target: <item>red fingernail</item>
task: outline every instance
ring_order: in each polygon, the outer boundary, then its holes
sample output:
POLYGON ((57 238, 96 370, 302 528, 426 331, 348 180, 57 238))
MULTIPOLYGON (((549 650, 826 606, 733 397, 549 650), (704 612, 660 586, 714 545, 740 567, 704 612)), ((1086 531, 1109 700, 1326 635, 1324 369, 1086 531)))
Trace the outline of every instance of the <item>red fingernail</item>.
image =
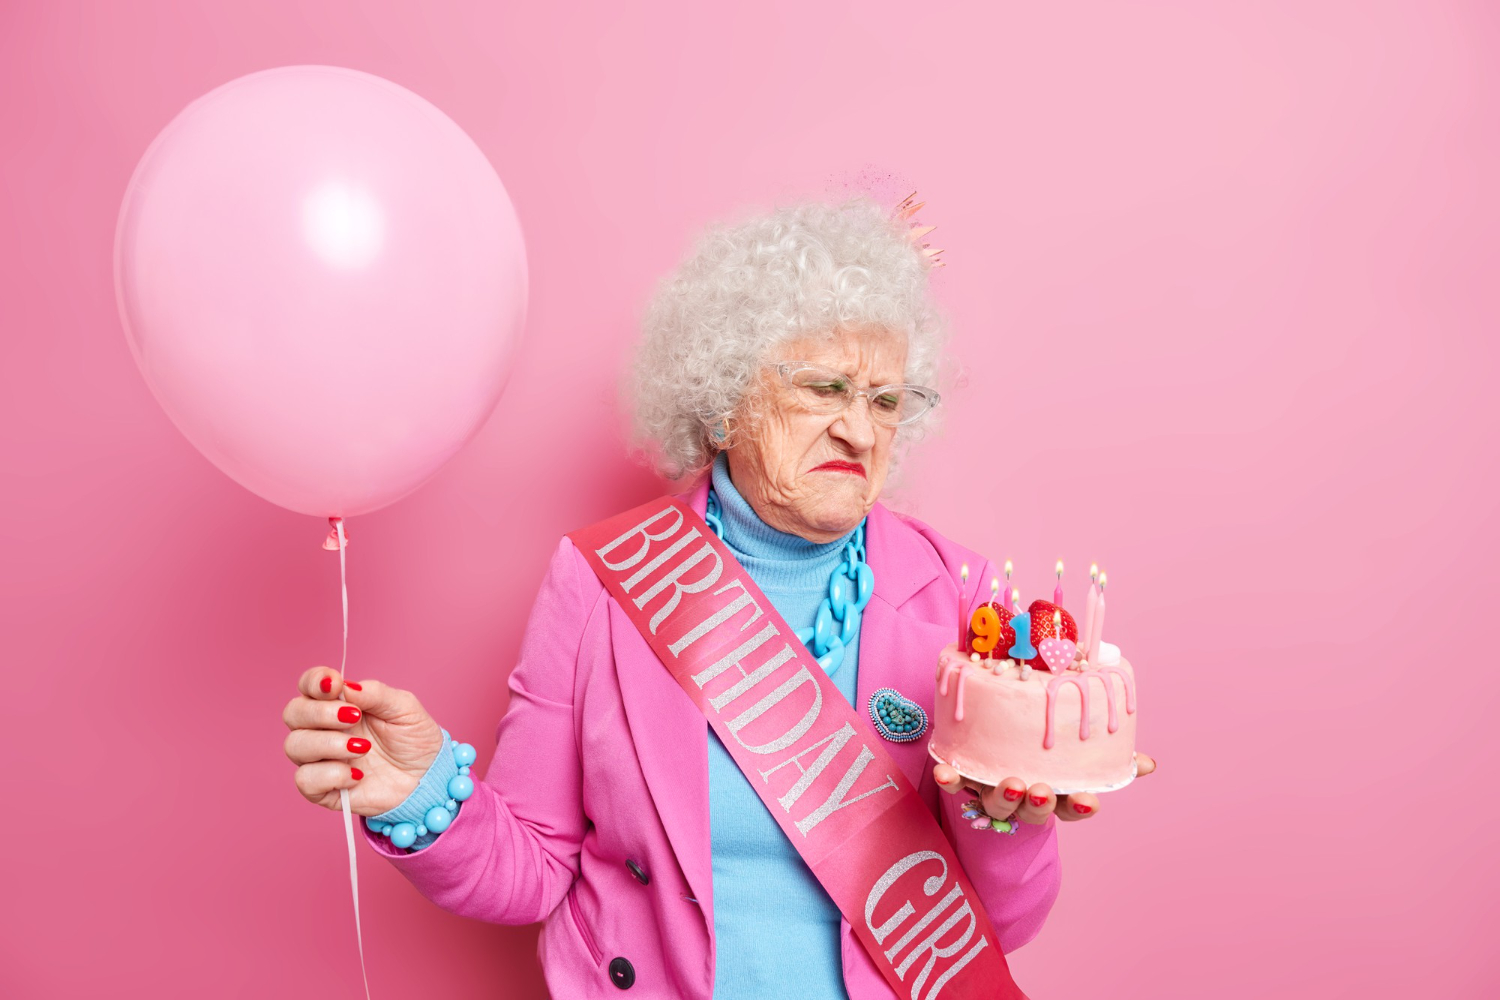
POLYGON ((358 691, 362 691, 362 686, 356 682, 347 682, 346 680, 345 686, 354 690, 358 691))
POLYGON ((325 693, 331 692, 331 677, 325 675, 320 682, 320 688, 325 693))
POLYGON ((338 718, 340 722, 351 723, 358 722, 360 718, 360 711, 356 706, 346 705, 340 708, 338 712, 338 718))
POLYGON ((1003 793, 1005 800, 1011 802, 1017 801, 1025 794, 1024 789, 1006 788, 1003 793))
POLYGON ((1030 800, 1033 805, 1038 807, 1045 806, 1048 801, 1048 796, 1038 796, 1032 795, 1030 800))
POLYGON ((368 740, 361 738, 350 738, 347 742, 347 746, 350 752, 358 754, 363 754, 369 751, 371 745, 368 740))
POLYGON ((352 777, 356 780, 362 779, 363 773, 360 769, 351 767, 351 771, 352 777))
POLYGON ((1073 803, 1072 807, 1075 812, 1081 814, 1090 814, 1094 809, 1090 806, 1078 803, 1073 803))

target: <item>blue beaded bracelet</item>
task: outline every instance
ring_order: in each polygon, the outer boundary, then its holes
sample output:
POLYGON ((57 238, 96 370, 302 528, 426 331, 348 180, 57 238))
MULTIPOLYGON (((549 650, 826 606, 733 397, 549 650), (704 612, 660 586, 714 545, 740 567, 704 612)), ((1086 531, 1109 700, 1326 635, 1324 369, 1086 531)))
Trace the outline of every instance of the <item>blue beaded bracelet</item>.
POLYGON ((367 828, 387 837, 395 848, 409 848, 418 837, 431 833, 440 834, 449 827, 458 812, 459 804, 473 795, 474 783, 470 776, 471 766, 477 757, 476 749, 468 743, 455 743, 453 747, 453 756, 459 772, 448 781, 447 792, 450 797, 446 803, 434 806, 426 812, 421 825, 404 822, 395 824, 366 822, 367 828))

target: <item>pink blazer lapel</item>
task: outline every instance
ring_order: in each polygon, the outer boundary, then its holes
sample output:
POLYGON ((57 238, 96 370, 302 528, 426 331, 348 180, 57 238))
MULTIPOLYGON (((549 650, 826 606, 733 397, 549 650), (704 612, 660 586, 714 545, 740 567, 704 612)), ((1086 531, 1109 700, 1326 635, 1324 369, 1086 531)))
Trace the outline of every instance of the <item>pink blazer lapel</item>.
MULTIPOLYGON (((712 937, 712 877, 709 814, 707 720, 652 650, 620 607, 610 598, 610 630, 624 709, 639 762, 655 807, 692 894, 702 910, 712 937)), ((700 516, 705 512, 709 481, 706 476, 697 488, 684 497, 700 516)))
MULTIPOLYGON (((622 698, 632 740, 655 807, 674 852, 711 931, 712 925, 712 882, 707 751, 708 725, 703 715, 662 664, 626 616, 611 599, 610 627, 622 698)), ((957 633, 956 603, 952 625, 902 612, 903 605, 943 576, 923 548, 925 543, 879 502, 871 509, 866 529, 866 554, 875 578, 874 592, 861 622, 855 711, 867 716, 870 695, 885 686, 918 703, 932 716, 936 652, 957 633)), ((929 767, 925 738, 903 744, 885 743, 909 780, 918 787, 929 767)), ((707 477, 683 497, 700 516, 706 511, 707 477)))
MULTIPOLYGON (((942 577, 926 549, 926 543, 881 503, 875 503, 866 522, 866 555, 874 577, 874 593, 864 612, 860 630, 855 709, 868 720, 871 695, 886 687, 922 706, 930 721, 933 710, 937 654, 941 647, 957 637, 957 606, 955 598, 952 624, 930 621, 916 613, 914 605, 931 603, 911 600, 942 577)), ((927 747, 929 736, 906 743, 883 742, 914 786, 920 787, 930 765, 927 747)))

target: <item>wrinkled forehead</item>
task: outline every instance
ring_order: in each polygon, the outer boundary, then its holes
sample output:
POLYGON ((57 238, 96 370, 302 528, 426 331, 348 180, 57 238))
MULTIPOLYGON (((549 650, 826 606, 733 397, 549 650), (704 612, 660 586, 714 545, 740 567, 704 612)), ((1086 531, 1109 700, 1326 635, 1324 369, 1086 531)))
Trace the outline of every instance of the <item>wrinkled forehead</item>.
POLYGON ((904 381, 907 352, 908 336, 904 331, 878 326, 862 326, 800 336, 781 341, 768 352, 767 361, 804 361, 820 365, 872 385, 878 385, 904 381))

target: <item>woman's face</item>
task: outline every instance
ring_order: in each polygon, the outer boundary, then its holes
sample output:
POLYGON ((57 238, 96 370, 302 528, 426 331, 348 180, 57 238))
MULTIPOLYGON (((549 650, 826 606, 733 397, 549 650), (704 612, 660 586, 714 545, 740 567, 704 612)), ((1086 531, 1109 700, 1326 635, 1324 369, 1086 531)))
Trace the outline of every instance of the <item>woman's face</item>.
MULTIPOLYGON (((731 418, 731 446, 728 450, 729 472, 735 486, 768 525, 815 542, 830 542, 854 529, 877 501, 887 474, 896 428, 873 421, 867 397, 858 397, 847 409, 835 414, 809 412, 797 399, 797 391, 786 386, 775 369, 763 367, 740 413, 731 418)), ((858 389, 904 381, 907 348, 906 335, 881 328, 864 328, 842 332, 834 338, 808 337, 781 342, 766 355, 765 362, 805 361, 846 375, 858 389)))

